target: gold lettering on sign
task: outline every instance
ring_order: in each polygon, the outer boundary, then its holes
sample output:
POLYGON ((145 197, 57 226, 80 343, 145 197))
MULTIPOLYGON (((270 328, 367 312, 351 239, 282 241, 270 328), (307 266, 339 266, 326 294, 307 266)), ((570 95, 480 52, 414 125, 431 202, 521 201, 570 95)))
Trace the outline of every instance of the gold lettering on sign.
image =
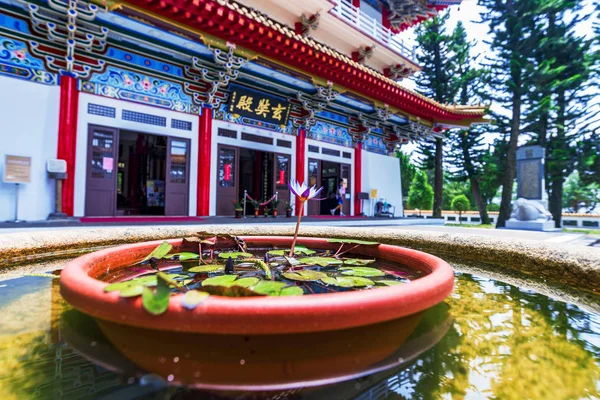
POLYGON ((261 99, 258 106, 255 110, 255 113, 260 116, 266 117, 270 110, 270 103, 269 99, 261 99))
POLYGON ((241 96, 239 101, 236 106, 238 109, 247 111, 252 112, 252 111, 251 107, 253 102, 253 97, 244 95, 242 96, 241 96))
POLYGON ((277 121, 281 121, 282 116, 282 112, 287 109, 280 104, 278 104, 277 107, 273 107, 272 109, 273 113, 273 118, 279 120, 277 121))

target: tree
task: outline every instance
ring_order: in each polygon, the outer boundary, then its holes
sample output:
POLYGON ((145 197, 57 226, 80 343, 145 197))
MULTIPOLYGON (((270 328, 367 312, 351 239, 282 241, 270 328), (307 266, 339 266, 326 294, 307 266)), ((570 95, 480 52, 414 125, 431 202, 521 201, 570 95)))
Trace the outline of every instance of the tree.
POLYGON ((434 197, 433 189, 429 183, 426 175, 424 171, 417 171, 411 184, 408 196, 408 203, 410 207, 422 210, 427 210, 431 208, 433 203, 433 195, 434 197))
POLYGON ((401 185, 402 191, 402 195, 403 199, 407 199, 410 186, 416 172, 416 167, 412 163, 409 155, 405 154, 402 150, 397 150, 393 153, 395 157, 399 158, 400 162, 401 185))
MULTIPOLYGON (((417 83, 419 91, 429 97, 441 103, 452 102, 455 97, 450 84, 452 73, 451 58, 449 54, 451 37, 446 32, 444 26, 449 17, 448 12, 439 15, 424 22, 417 28, 417 42, 421 52, 417 57, 422 69, 418 75, 417 83)), ((434 169, 434 190, 433 217, 441 218, 442 214, 443 194, 443 139, 437 138, 434 143, 424 142, 419 143, 418 151, 422 154, 421 168, 430 170, 434 169)))
POLYGON ((586 185, 581 181, 579 173, 576 169, 567 178, 564 185, 563 207, 570 209, 571 212, 577 213, 582 204, 589 210, 594 209, 597 203, 600 202, 600 185, 595 182, 590 183, 586 185))
POLYGON ((493 56, 488 58, 492 88, 489 93, 499 93, 494 99, 510 110, 510 118, 508 144, 502 182, 502 197, 500 211, 496 227, 504 227, 506 222, 510 217, 512 198, 513 183, 516 176, 516 153, 521 124, 522 103, 528 76, 531 70, 529 66, 533 50, 531 34, 535 26, 535 11, 539 0, 482 0, 478 3, 487 7, 487 12, 482 14, 482 20, 489 23, 491 38, 490 45, 494 51, 493 56))
MULTIPOLYGON (((449 157, 455 169, 454 178, 461 180, 469 180, 471 193, 480 215, 483 224, 489 224, 490 220, 487 212, 486 203, 483 197, 480 180, 483 169, 483 159, 486 149, 482 142, 488 130, 479 126, 475 126, 468 129, 451 131, 449 138, 450 148, 451 148, 449 157)), ((469 42, 463 25, 460 21, 453 32, 451 47, 453 51, 453 63, 457 71, 452 78, 451 83, 458 94, 459 104, 466 104, 474 99, 481 99, 480 92, 483 88, 486 74, 485 70, 477 69, 472 66, 473 61, 470 55, 470 50, 473 44, 469 42)))
POLYGON ((451 205, 452 210, 458 212, 459 214, 459 219, 461 225, 462 223, 462 213, 471 209, 471 205, 468 199, 465 195, 460 195, 453 198, 451 205))

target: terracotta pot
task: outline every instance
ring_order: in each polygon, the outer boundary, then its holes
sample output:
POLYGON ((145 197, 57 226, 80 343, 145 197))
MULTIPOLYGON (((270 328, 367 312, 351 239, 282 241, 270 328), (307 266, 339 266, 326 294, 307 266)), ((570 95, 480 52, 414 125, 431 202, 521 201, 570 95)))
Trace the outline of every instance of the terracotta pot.
POLYGON ((259 210, 257 209, 256 208, 254 212, 255 218, 258 218, 259 214, 259 210))
POLYGON ((287 210, 289 209, 286 209, 286 215, 285 213, 286 218, 291 218, 292 214, 292 210, 291 209, 287 210))
MULTIPOLYGON (((424 272, 425 276, 407 284, 369 290, 287 297, 269 297, 235 298, 212 296, 194 310, 184 309, 181 304, 183 294, 172 296, 167 312, 159 316, 154 316, 143 310, 141 297, 131 299, 121 298, 117 292, 106 293, 103 288, 109 284, 97 279, 108 271, 114 272, 126 268, 140 260, 163 241, 155 241, 125 245, 99 251, 78 258, 68 263, 61 275, 61 295, 76 309, 100 319, 127 325, 159 330, 191 332, 234 334, 266 334, 299 333, 326 331, 370 325, 403 317, 425 310, 443 301, 453 289, 453 271, 445 261, 426 253, 390 245, 361 246, 352 253, 397 263, 424 272)), ((292 237, 243 237, 249 249, 260 247, 274 247, 285 248, 291 245, 292 237)), ((324 250, 335 250, 340 246, 318 238, 299 238, 298 243, 313 249, 324 250)), ((180 251, 182 239, 172 239, 173 253, 180 251)))
POLYGON ((273 218, 276 218, 278 214, 277 210, 274 210, 273 213, 273 218))
POLYGON ((235 218, 237 219, 241 219, 242 217, 243 210, 235 210, 235 218))

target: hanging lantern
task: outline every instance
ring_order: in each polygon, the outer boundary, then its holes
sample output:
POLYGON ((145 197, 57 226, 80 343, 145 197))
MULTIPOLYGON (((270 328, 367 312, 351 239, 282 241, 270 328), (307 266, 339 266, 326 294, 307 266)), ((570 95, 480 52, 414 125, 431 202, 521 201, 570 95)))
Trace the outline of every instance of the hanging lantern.
POLYGON ((231 164, 225 164, 224 167, 224 180, 227 181, 231 181, 231 164))

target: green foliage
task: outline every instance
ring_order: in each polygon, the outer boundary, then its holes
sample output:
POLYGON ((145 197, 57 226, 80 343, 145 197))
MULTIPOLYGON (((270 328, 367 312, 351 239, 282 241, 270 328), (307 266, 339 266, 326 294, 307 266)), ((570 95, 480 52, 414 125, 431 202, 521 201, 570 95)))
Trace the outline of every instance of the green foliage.
POLYGON ((582 205, 587 208, 593 209, 600 200, 600 184, 593 182, 586 185, 581 181, 579 173, 576 169, 568 176, 564 185, 563 207, 569 209, 569 211, 577 213, 582 205))
POLYGON ((165 241, 162 243, 153 250, 149 255, 144 258, 141 262, 143 262, 147 261, 151 259, 159 259, 163 258, 171 251, 172 247, 172 245, 165 241))
POLYGON ((453 211, 457 211, 460 215, 461 214, 466 211, 469 211, 471 207, 470 203, 468 199, 465 195, 460 195, 458 196, 457 196, 452 199, 451 208, 453 211))
POLYGON ((206 300, 211 294, 204 292, 196 290, 190 290, 185 293, 181 303, 184 308, 193 309, 206 300))
POLYGON ((158 272, 157 285, 155 293, 152 289, 146 287, 143 288, 142 299, 142 304, 144 309, 151 314, 156 315, 162 314, 167 310, 171 293, 168 281, 164 273, 158 272))
POLYGON ((395 157, 399 158, 400 162, 401 179, 401 183, 402 193, 403 199, 406 199, 408 196, 410 185, 413 179, 417 169, 410 160, 410 156, 406 154, 400 150, 396 150, 394 153, 395 157))
POLYGON ((289 272, 283 273, 283 276, 288 279, 298 281, 317 281, 328 276, 324 273, 319 271, 309 270, 300 270, 295 272, 289 272))
POLYGON ((340 270, 343 275, 357 276, 362 277, 371 277, 384 276, 385 274, 384 272, 376 268, 366 267, 341 267, 340 270))
POLYGON ((415 175, 410 187, 408 198, 408 206, 422 210, 431 210, 433 203, 433 190, 427 179, 427 175, 422 171, 418 171, 415 175))
POLYGON ((324 267, 332 265, 341 265, 342 261, 332 257, 305 257, 307 258, 303 258, 299 259, 299 262, 306 265, 310 266, 319 265, 319 266, 324 267))

